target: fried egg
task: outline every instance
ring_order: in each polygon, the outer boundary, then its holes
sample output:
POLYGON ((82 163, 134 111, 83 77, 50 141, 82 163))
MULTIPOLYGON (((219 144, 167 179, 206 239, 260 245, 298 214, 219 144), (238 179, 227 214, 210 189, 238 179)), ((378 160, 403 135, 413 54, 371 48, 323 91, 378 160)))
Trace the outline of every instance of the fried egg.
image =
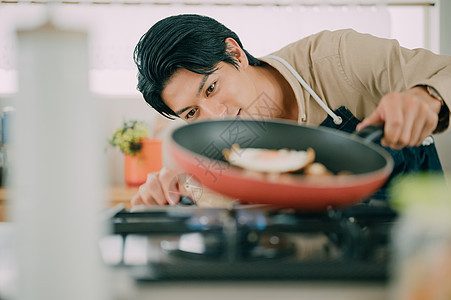
POLYGON ((305 151, 301 150, 297 150, 281 149, 277 150, 258 148, 241 148, 235 144, 229 149, 224 149, 223 154, 226 160, 231 164, 248 170, 269 173, 285 173, 297 171, 302 169, 313 162, 315 158, 315 154, 314 150, 310 148, 305 151))

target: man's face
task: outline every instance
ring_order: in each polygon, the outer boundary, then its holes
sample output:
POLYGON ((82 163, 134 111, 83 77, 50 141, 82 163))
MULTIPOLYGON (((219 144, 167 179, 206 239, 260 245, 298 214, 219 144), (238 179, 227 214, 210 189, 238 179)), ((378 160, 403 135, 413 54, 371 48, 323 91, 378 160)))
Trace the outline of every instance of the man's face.
POLYGON ((182 119, 188 121, 207 119, 219 119, 239 116, 243 118, 260 118, 271 117, 259 112, 262 106, 268 106, 268 103, 261 103, 266 101, 254 82, 254 77, 255 70, 251 70, 249 66, 243 68, 240 63, 238 71, 234 66, 227 63, 222 62, 218 64, 218 69, 210 75, 203 75, 194 73, 184 69, 178 69, 169 80, 162 93, 162 97, 165 103, 182 119))

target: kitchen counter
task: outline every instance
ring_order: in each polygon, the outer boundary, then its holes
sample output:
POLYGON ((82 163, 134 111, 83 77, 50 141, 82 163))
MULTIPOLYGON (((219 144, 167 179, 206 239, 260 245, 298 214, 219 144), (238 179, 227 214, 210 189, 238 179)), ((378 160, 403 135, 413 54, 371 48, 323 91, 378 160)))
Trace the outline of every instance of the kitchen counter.
MULTIPOLYGON (((119 204, 123 204, 126 208, 130 208, 130 200, 133 195, 138 191, 138 187, 129 187, 125 185, 113 185, 106 189, 107 198, 109 202, 109 206, 111 207, 115 206, 119 204)), ((0 188, 0 222, 3 222, 7 220, 6 213, 6 208, 7 202, 9 198, 8 196, 9 192, 6 188, 0 188)))
MULTIPOLYGON (((261 300, 294 299, 302 299, 369 300, 389 300, 389 286, 381 282, 328 281, 273 281, 269 280, 261 281, 204 281, 137 283, 130 277, 127 268, 105 267, 105 279, 106 299, 113 300, 171 299, 197 300, 204 299, 226 300, 231 299, 257 299, 261 300)), ((0 277, 0 299, 13 299, 14 289, 16 285, 16 265, 13 261, 12 247, 14 235, 14 224, 3 221, 0 225, 0 264, 3 268, 0 277)))
POLYGON ((0 188, 0 222, 4 222, 6 219, 6 203, 8 196, 7 197, 8 192, 7 189, 3 188, 0 188))
MULTIPOLYGON (((105 267, 105 285, 101 288, 107 291, 105 299, 118 300, 165 299, 182 299, 186 300, 211 299, 221 300, 236 299, 257 299, 262 300, 291 299, 303 299, 370 300, 390 300, 389 285, 383 282, 357 281, 337 281, 303 280, 295 281, 291 280, 217 281, 184 281, 141 283, 132 280, 128 268, 105 267)), ((9 296, 14 295, 14 288, 17 284, 15 278, 17 264, 12 263, 12 252, 6 250, 11 249, 14 236, 14 223, 3 222, 0 226, 0 265, 5 267, 0 275, 0 298, 10 299, 9 296)), ((128 205, 129 198, 135 193, 137 189, 121 186, 114 186, 109 189, 111 205, 122 203, 128 205)), ((5 194, 7 194, 6 190, 1 190, 2 202, 6 199, 5 194)))
POLYGON ((187 300, 210 299, 220 300, 237 299, 257 299, 261 300, 294 299, 316 299, 321 300, 325 299, 346 300, 390 300, 388 284, 372 282, 324 281, 220 281, 163 282, 138 284, 134 282, 118 269, 115 274, 111 274, 115 288, 112 299, 119 300, 162 299, 182 299, 187 300))
POLYGON ((130 201, 132 197, 132 196, 136 194, 138 190, 138 187, 130 187, 123 185, 113 185, 107 190, 109 203, 111 207, 115 206, 119 204, 125 204, 123 205, 127 208, 131 208, 130 201))

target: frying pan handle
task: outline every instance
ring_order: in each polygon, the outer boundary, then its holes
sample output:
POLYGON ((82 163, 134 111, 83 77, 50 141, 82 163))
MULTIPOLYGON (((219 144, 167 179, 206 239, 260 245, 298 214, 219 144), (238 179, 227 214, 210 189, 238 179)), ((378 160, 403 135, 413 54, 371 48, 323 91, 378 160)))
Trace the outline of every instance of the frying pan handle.
POLYGON ((365 139, 365 140, 373 142, 381 140, 384 135, 384 126, 385 125, 382 124, 378 125, 370 125, 365 127, 356 133, 356 135, 365 139))
POLYGON ((177 206, 197 206, 197 205, 190 197, 182 195, 180 197, 179 204, 178 202, 177 206))

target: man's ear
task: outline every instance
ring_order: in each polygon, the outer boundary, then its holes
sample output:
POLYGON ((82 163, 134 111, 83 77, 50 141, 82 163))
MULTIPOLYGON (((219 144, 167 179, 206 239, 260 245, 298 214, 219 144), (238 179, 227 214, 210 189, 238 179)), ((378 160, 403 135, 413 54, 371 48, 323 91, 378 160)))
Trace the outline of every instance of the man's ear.
POLYGON ((240 67, 241 68, 245 69, 249 66, 249 62, 245 53, 243 50, 233 38, 226 38, 225 41, 227 47, 226 51, 231 54, 238 63, 240 67))

